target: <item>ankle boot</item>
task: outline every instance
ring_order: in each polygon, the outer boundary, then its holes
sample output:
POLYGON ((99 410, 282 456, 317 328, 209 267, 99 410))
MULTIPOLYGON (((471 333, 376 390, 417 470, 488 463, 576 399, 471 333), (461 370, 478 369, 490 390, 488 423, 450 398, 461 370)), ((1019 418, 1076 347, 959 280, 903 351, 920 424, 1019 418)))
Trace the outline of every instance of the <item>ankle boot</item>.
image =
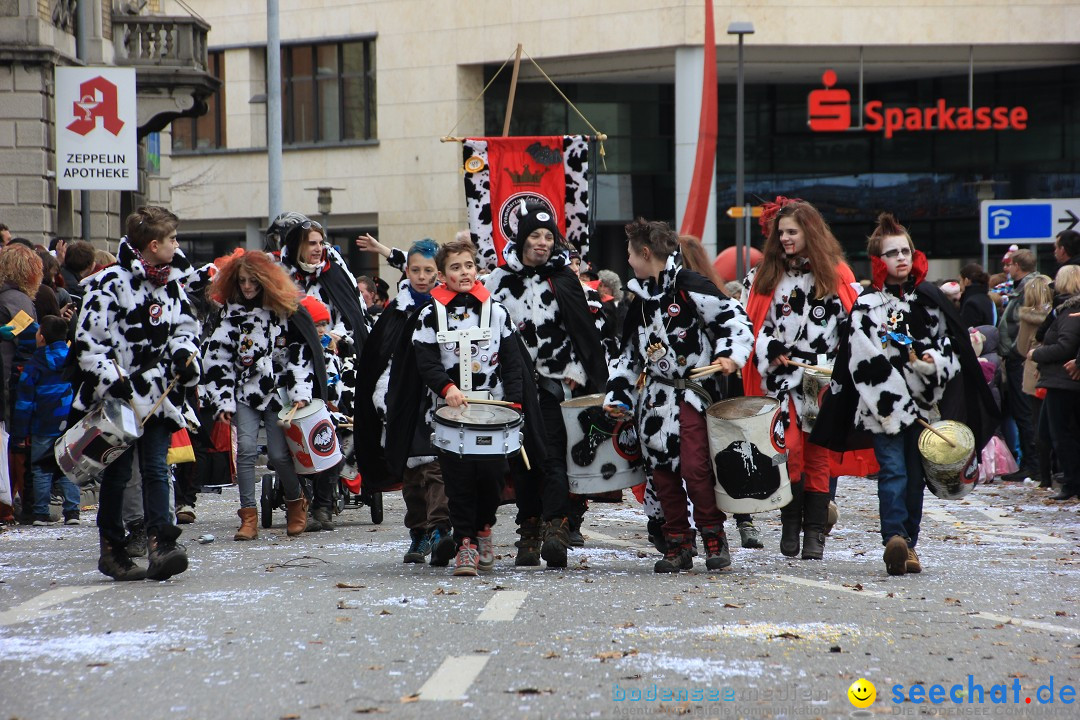
POLYGON ((805 492, 804 497, 804 517, 803 526, 804 530, 802 554, 802 559, 822 559, 824 550, 825 538, 824 530, 827 523, 830 498, 829 493, 805 492))
POLYGON ((176 542, 181 533, 180 527, 167 525, 148 533, 148 551, 149 565, 146 572, 146 578, 153 580, 165 580, 186 570, 188 566, 188 560, 184 548, 176 542))
POLYGON ((548 567, 563 568, 567 567, 567 551, 569 547, 569 523, 566 517, 552 519, 545 523, 542 546, 540 552, 548 567))
POLYGON ((331 531, 335 530, 335 526, 332 520, 331 508, 325 507, 314 508, 312 513, 313 519, 320 524, 320 529, 324 531, 331 531))
POLYGON ((731 566, 731 558, 726 536, 721 526, 700 527, 700 533, 706 556, 706 567, 710 570, 718 570, 731 566))
POLYGON ((257 507, 241 507, 237 512, 241 521, 241 525, 234 535, 234 541, 244 541, 255 540, 258 535, 257 527, 258 515, 257 507))
POLYGON ((100 554, 98 564, 98 571, 118 581, 131 581, 144 579, 147 572, 132 561, 123 544, 113 544, 102 536, 100 540, 100 554))
POLYGON ((690 538, 686 536, 670 536, 665 536, 666 549, 663 558, 654 564, 654 573, 677 573, 683 570, 690 570, 693 566, 690 538))
POLYGON ((803 503, 803 481, 791 483, 792 501, 781 509, 782 533, 780 544, 780 549, 783 555, 789 557, 795 557, 799 555, 800 535, 802 531, 803 503))
POLYGON ((541 521, 539 517, 527 518, 521 522, 518 528, 519 539, 515 544, 518 550, 515 560, 515 566, 539 566, 541 559, 541 521))
POLYGON ((287 535, 291 537, 300 535, 305 531, 307 524, 307 499, 302 496, 294 500, 286 500, 287 535))

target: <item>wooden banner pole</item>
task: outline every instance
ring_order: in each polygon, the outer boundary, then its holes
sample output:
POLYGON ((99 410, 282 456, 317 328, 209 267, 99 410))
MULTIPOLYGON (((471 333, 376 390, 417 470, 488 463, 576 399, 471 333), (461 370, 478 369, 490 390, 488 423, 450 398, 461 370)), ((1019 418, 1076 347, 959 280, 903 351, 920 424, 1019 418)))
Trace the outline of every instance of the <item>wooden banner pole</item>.
POLYGON ((503 138, 509 136, 510 123, 515 99, 519 73, 522 50, 522 46, 519 42, 516 49, 514 64, 512 74, 510 87, 502 134, 503 138))

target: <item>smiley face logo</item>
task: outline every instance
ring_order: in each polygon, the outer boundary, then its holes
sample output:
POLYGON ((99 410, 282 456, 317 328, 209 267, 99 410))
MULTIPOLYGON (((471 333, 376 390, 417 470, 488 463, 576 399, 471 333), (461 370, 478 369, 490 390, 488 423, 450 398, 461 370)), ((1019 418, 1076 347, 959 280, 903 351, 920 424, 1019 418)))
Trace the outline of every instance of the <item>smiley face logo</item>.
POLYGON ((859 679, 850 686, 848 690, 848 698, 854 707, 862 709, 866 708, 873 704, 876 698, 876 688, 871 682, 865 679, 859 679))

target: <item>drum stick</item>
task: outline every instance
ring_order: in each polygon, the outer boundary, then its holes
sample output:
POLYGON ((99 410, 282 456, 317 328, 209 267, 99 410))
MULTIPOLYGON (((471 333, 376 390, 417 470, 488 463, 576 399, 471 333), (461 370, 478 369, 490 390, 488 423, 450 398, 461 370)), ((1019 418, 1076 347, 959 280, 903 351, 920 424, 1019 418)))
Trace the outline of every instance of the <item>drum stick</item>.
POLYGON ((294 404, 291 408, 287 414, 284 419, 279 420, 279 426, 283 427, 287 427, 292 424, 292 420, 299 408, 294 404))
POLYGON ((527 471, 531 471, 531 465, 527 454, 523 445, 520 450, 521 457, 527 471))
POLYGON ((691 379, 699 379, 718 372, 722 372, 724 368, 718 365, 712 365, 695 368, 690 372, 691 379))
POLYGON ((506 401, 491 399, 478 399, 466 398, 466 404, 471 404, 492 405, 506 407, 513 407, 513 403, 506 401))
POLYGON ((944 441, 951 447, 956 448, 956 444, 946 436, 924 420, 920 418, 916 421, 926 429, 936 435, 944 441))
POLYGON ((791 360, 789 360, 787 364, 793 366, 823 373, 831 375, 833 371, 829 368, 803 363, 791 360))
MULTIPOLYGON (((140 423, 140 426, 144 426, 146 422, 150 419, 179 382, 179 375, 175 375, 167 387, 162 395, 152 407, 145 417, 140 423)), ((190 366, 194 359, 194 354, 190 354, 185 364, 185 367, 190 366)))

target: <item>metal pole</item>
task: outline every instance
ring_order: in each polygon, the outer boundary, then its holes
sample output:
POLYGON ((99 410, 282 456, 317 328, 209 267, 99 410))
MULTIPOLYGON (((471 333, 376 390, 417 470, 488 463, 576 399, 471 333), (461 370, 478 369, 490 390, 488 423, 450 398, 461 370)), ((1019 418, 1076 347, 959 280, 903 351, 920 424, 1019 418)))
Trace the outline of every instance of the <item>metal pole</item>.
POLYGON ((267 0, 267 126, 269 221, 273 221, 282 211, 282 126, 281 67, 279 23, 279 0, 267 0))
MULTIPOLYGON (((740 33, 738 37, 738 45, 736 123, 736 193, 735 206, 744 206, 744 87, 743 44, 744 34, 740 33)), ((741 281, 746 271, 743 260, 744 225, 748 222, 745 216, 736 220, 736 243, 737 263, 736 267, 737 279, 741 281)))
MULTIPOLYGON (((77 58, 85 64, 87 59, 93 19, 93 3, 89 0, 78 0, 76 23, 76 50, 77 58)), ((92 229, 90 207, 91 203, 89 190, 80 190, 81 238, 87 242, 91 241, 92 229)))

